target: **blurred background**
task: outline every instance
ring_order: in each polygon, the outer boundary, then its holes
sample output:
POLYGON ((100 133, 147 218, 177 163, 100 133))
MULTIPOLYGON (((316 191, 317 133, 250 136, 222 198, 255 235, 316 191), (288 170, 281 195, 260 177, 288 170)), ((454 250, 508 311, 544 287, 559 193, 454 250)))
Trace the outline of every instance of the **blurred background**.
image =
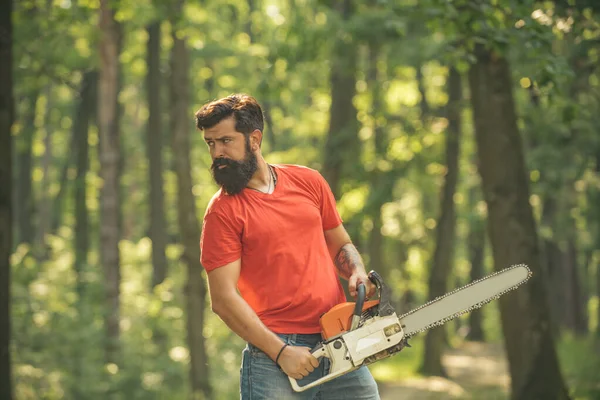
POLYGON ((211 161, 201 133, 195 130, 193 114, 205 102, 238 92, 254 95, 264 108, 266 124, 262 150, 268 163, 299 163, 322 171, 338 200, 338 209, 368 268, 379 271, 392 288, 397 309, 403 313, 471 281, 513 264, 528 263, 534 277, 519 289, 473 313, 417 336, 403 352, 370 366, 384 399, 600 399, 600 68, 600 3, 595 1, 427 0, 3 0, 0 10, 2 99, 0 103, 2 225, 12 234, 2 236, 1 343, 5 351, 10 336, 10 353, 2 352, 0 398, 15 399, 236 399, 238 395, 240 358, 244 343, 211 312, 198 247, 203 212, 216 189, 209 171, 211 161))

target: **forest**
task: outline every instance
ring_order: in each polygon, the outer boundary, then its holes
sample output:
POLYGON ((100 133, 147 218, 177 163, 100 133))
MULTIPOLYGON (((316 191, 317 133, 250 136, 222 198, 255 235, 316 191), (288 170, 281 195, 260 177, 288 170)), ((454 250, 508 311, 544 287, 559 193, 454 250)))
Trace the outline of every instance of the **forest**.
POLYGON ((302 164, 320 171, 331 188, 344 223, 368 270, 376 270, 390 287, 399 315, 468 283, 515 264, 528 264, 533 276, 524 285, 475 311, 414 337, 409 348, 369 366, 384 399, 598 400, 600 389, 600 1, 589 0, 0 0, 0 400, 111 399, 238 399, 241 353, 245 344, 211 309, 199 246, 203 218, 208 202, 218 189, 209 171, 212 162, 201 132, 195 128, 194 113, 206 102, 238 92, 253 95, 264 108, 265 127, 262 153, 270 164, 302 164))

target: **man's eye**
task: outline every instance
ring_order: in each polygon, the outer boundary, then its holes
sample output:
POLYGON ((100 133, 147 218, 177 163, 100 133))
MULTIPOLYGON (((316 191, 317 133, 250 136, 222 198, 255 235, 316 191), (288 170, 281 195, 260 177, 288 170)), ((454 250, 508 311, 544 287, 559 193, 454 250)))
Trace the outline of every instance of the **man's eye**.
POLYGON ((225 139, 223 139, 223 143, 228 143, 232 140, 228 138, 227 138, 225 139))
POLYGON ((207 144, 209 147, 213 147, 214 146, 214 142, 210 141, 212 142, 207 142, 207 144))

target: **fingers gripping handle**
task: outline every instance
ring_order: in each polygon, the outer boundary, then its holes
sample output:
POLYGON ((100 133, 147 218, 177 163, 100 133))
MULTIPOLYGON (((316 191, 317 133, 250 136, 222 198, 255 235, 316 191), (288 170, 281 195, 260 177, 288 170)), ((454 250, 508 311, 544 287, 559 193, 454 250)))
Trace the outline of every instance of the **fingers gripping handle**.
MULTIPOLYGON (((291 377, 289 377, 290 382, 293 390, 297 392, 301 392, 311 388, 324 382, 328 380, 327 376, 303 386, 298 385, 297 380, 291 377)), ((323 343, 319 343, 315 348, 311 350, 311 354, 318 359, 325 357, 329 358, 328 349, 323 343)))
POLYGON ((297 392, 301 392, 307 390, 331 380, 356 369, 349 357, 346 356, 347 350, 346 346, 343 342, 343 339, 337 339, 332 342, 321 344, 311 351, 311 352, 317 359, 325 357, 330 360, 330 366, 328 371, 324 371, 328 374, 303 386, 298 385, 297 381, 293 378, 289 377, 293 390, 297 392))

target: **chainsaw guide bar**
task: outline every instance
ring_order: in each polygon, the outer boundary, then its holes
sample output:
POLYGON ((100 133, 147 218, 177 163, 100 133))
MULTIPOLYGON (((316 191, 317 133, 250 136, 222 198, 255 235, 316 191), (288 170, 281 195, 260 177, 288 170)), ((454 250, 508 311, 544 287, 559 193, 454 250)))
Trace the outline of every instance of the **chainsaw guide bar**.
POLYGON ((408 338, 414 335, 445 323, 482 306, 517 288, 528 280, 532 274, 529 268, 524 264, 519 264, 497 272, 475 281, 437 298, 399 317, 404 331, 405 337, 408 338))

